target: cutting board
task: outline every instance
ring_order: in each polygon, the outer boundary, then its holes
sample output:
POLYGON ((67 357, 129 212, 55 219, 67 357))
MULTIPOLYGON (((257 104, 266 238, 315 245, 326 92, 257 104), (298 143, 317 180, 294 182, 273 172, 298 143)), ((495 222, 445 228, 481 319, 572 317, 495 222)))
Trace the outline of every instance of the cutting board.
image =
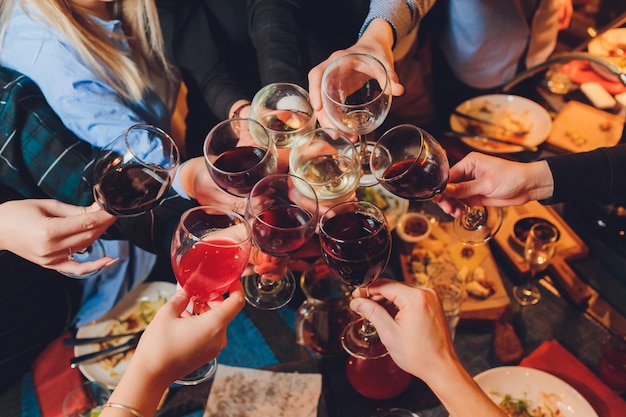
POLYGON ((582 306, 586 305, 593 294, 591 289, 571 268, 567 262, 585 257, 588 253, 588 248, 582 240, 559 215, 552 207, 542 205, 535 200, 524 205, 506 208, 505 215, 501 229, 494 237, 494 241, 505 255, 509 258, 512 264, 520 275, 528 273, 528 267, 523 257, 523 248, 512 238, 514 223, 522 217, 531 216, 544 218, 554 224, 559 230, 560 234, 555 255, 550 264, 548 270, 573 302, 582 306))
POLYGON ((607 147, 616 145, 620 139, 624 124, 624 118, 607 112, 577 101, 573 100, 567 103, 554 119, 551 132, 546 142, 548 146, 554 150, 564 152, 579 152, 590 151, 600 147, 607 147))
MULTIPOLYGON (((478 266, 483 269, 486 277, 493 285, 494 293, 483 300, 467 296, 464 300, 461 308, 461 320, 494 321, 501 317, 510 301, 503 283, 493 256, 488 245, 482 245, 471 247, 465 245, 457 239, 453 231, 451 222, 434 224, 431 230, 432 239, 445 243, 445 250, 449 252, 451 260, 460 269, 464 264, 471 274, 478 266), (472 251, 469 257, 463 249, 472 251)), ((410 284, 417 284, 414 280, 411 268, 411 252, 415 245, 406 243, 400 249, 399 255, 404 281, 410 284)), ((418 241, 417 245, 424 245, 418 241)))

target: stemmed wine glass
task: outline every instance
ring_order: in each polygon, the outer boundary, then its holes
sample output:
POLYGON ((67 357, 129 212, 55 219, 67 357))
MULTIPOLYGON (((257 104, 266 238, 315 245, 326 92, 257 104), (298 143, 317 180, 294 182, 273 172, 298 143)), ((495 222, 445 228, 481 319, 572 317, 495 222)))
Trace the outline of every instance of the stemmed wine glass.
POLYGON ((262 125, 253 119, 237 118, 223 121, 213 127, 206 137, 203 148, 205 161, 210 175, 218 186, 225 191, 238 197, 247 197, 253 187, 259 180, 268 175, 276 172, 278 159, 275 145, 262 125))
MULTIPOLYGON (((252 246, 250 226, 243 216, 232 211, 209 206, 199 206, 188 210, 182 215, 173 236, 170 253, 173 271, 178 282, 191 298, 192 314, 199 314, 210 309, 208 302, 220 299, 234 281, 240 278, 248 263, 252 246)), ((217 363, 214 359, 176 382, 182 385, 195 385, 211 377, 215 371, 217 363)))
MULTIPOLYGON (((273 174, 262 179, 254 186, 248 197, 245 215, 251 226, 253 243, 264 253, 276 257, 286 257, 300 249, 315 233, 318 219, 318 202, 313 189, 307 182, 296 176, 288 174, 273 174), (300 193, 300 189, 307 189, 306 193, 300 193)), ((261 309, 270 310, 280 308, 290 301, 295 291, 296 281, 291 271, 287 270, 287 274, 279 280, 273 280, 262 274, 253 274, 242 278, 244 293, 249 304, 261 309)))
MULTIPOLYGON (((320 205, 328 207, 347 200, 353 196, 358 186, 361 168, 358 152, 351 140, 337 129, 329 128, 319 128, 305 135, 291 150, 289 157, 289 169, 291 174, 299 176, 309 183, 315 191, 320 205)), ((306 195, 308 187, 299 190, 306 195)))
MULTIPOLYGON (((101 208, 113 215, 119 217, 135 216, 147 212, 157 205, 165 194, 173 180, 180 161, 179 151, 173 139, 164 131, 154 126, 145 124, 136 124, 125 130, 100 150, 93 164, 92 177, 92 189, 94 197, 101 208)), ((78 261, 99 258, 106 255, 103 243, 96 239, 88 248, 69 255, 67 259, 73 259, 78 261)), ((83 275, 65 274, 75 278, 84 278, 95 274, 97 270, 83 275)))
MULTIPOLYGON (((373 204, 363 201, 341 203, 329 209, 320 219, 319 236, 323 257, 332 272, 346 284, 359 288, 366 293, 366 288, 380 276, 387 265, 391 251, 391 236, 387 221, 382 211, 373 204)), ((388 352, 380 340, 373 325, 367 319, 359 318, 348 325, 342 336, 342 343, 347 352, 358 358, 374 359, 385 356, 388 352)))
POLYGON ((538 222, 532 226, 525 241, 524 254, 524 258, 529 268, 529 273, 528 278, 524 285, 513 287, 513 295, 515 299, 519 304, 524 306, 538 303, 541 297, 538 287, 534 284, 534 280, 537 273, 545 270, 548 266, 556 251, 556 247, 559 233, 557 228, 553 225, 547 222, 538 222))
MULTIPOLYGON (((383 134, 372 151, 370 165, 373 173, 379 184, 392 193, 403 198, 418 201, 428 201, 444 191, 449 177, 449 164, 445 150, 441 146, 429 133, 413 125, 405 124, 394 127, 383 134)), ((496 234, 503 222, 503 211, 500 207, 471 206, 461 201, 456 201, 463 209, 461 216, 455 219, 453 228, 457 237, 464 243, 468 245, 484 244, 496 234)))
MULTIPOLYGON (((252 99, 250 117, 263 125, 268 131, 270 137, 278 148, 289 148, 304 134, 314 129, 316 125, 315 111, 311 105, 307 91, 295 84, 287 83, 271 83, 260 89, 252 99)), ((265 144, 264 136, 258 138, 260 143, 265 144)))
POLYGON ((324 110, 335 125, 339 129, 359 136, 359 149, 363 174, 360 182, 360 186, 370 186, 376 184, 376 179, 372 176, 369 165, 370 159, 370 150, 366 136, 382 124, 390 109, 392 98, 389 76, 383 64, 373 56, 366 54, 348 54, 335 59, 326 69, 322 77, 322 98, 324 110))

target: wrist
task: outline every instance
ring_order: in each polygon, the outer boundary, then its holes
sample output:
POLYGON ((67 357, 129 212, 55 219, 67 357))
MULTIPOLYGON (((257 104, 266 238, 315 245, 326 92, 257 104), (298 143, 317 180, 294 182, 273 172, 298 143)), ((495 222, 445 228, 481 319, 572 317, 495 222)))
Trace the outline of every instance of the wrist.
POLYGON ((541 160, 542 161, 531 162, 527 165, 530 172, 531 181, 529 181, 531 188, 529 191, 529 198, 532 200, 544 200, 549 198, 553 195, 554 189, 554 182, 551 170, 547 161, 541 160))
POLYGON ((393 49, 396 41, 396 37, 394 29, 390 22, 382 18, 376 18, 371 21, 359 39, 359 41, 363 41, 367 45, 379 45, 390 51, 393 49))

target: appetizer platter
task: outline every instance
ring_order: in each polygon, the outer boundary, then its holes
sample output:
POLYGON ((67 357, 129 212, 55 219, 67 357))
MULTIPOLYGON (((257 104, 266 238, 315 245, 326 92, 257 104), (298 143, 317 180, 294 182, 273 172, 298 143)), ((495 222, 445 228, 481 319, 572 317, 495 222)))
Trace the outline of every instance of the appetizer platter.
POLYGON ((454 274, 465 283, 465 292, 461 312, 461 319, 479 319, 494 320, 500 317, 506 307, 510 302, 492 254, 488 245, 468 246, 459 241, 454 234, 451 222, 437 222, 433 220, 427 237, 414 243, 405 243, 399 256, 403 274, 404 281, 411 285, 422 286, 428 286, 429 277, 435 274, 454 274))

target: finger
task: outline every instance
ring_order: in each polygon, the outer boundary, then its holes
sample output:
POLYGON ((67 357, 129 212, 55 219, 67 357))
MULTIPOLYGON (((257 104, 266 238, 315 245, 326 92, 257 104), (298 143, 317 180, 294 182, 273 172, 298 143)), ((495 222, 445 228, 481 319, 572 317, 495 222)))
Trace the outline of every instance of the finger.
POLYGON ((75 275, 80 277, 80 276, 92 273, 118 262, 119 258, 104 257, 99 259, 91 261, 81 262, 66 259, 60 262, 46 266, 50 269, 54 269, 61 272, 75 275))
POLYGON ((377 330, 378 333, 383 340, 395 340, 394 334, 398 332, 397 331, 398 326, 394 319, 384 307, 378 303, 372 300, 364 298, 356 298, 350 301, 350 308, 358 314, 371 322, 377 330))
POLYGON ((179 289, 162 308, 169 315, 173 317, 180 317, 182 313, 186 310, 188 303, 189 305, 190 296, 186 293, 184 289, 179 289))
POLYGON ((221 323, 230 323, 238 314, 245 305, 245 299, 243 293, 243 289, 239 281, 236 281, 235 286, 231 286, 229 296, 216 308, 209 311, 212 316, 214 321, 221 323))

